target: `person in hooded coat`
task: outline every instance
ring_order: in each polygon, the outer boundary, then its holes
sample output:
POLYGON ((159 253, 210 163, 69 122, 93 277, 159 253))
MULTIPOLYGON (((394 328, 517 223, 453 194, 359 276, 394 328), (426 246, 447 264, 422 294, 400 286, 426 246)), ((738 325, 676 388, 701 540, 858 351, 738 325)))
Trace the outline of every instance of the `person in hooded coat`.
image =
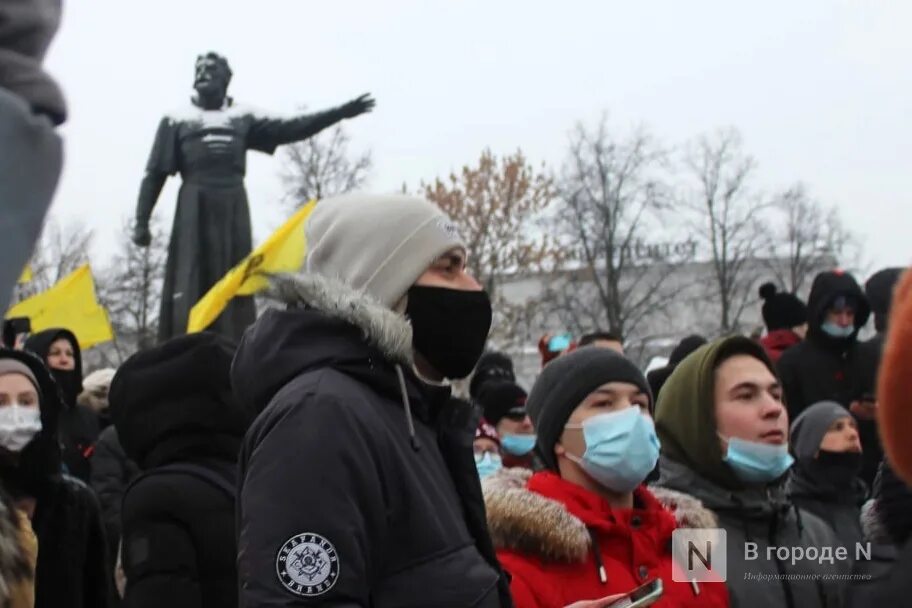
POLYGON ((402 607, 508 607, 513 604, 487 531, 479 477, 471 450, 478 419, 470 405, 451 398, 446 380, 468 377, 482 353, 491 322, 490 299, 466 270, 465 245, 451 221, 432 203, 416 197, 351 195, 320 201, 307 224, 307 272, 273 279, 273 295, 288 308, 268 310, 245 334, 232 368, 233 387, 241 402, 260 413, 247 435, 241 452, 238 509, 238 560, 242 606, 402 607))
POLYGON ((834 547, 839 542, 825 522, 789 501, 782 486, 792 460, 787 451, 788 416, 781 399, 781 390, 770 360, 760 344, 741 336, 719 339, 700 348, 682 361, 665 384, 656 407, 656 426, 661 445, 660 478, 655 485, 689 495, 714 513, 727 536, 727 582, 732 605, 741 608, 821 608, 841 605, 845 586, 835 580, 823 580, 823 575, 848 575, 849 566, 838 562, 833 566, 812 560, 782 559, 774 548, 770 558, 767 551, 771 547, 806 548, 834 547), (756 560, 746 556, 747 543, 754 543, 756 560))
POLYGON ((859 385, 857 392, 859 401, 856 405, 860 434, 865 453, 861 477, 868 485, 872 484, 883 458, 883 450, 877 426, 876 417, 872 415, 876 409, 877 392, 876 387, 881 358, 887 331, 893 291, 904 269, 900 268, 888 268, 877 272, 869 278, 865 285, 865 292, 873 312, 876 335, 858 346, 857 380, 859 385))
POLYGON ((767 333, 760 341, 772 361, 775 365, 786 350, 800 343, 806 336, 808 322, 807 313, 807 306, 795 294, 779 292, 774 283, 766 283, 760 287, 759 294, 764 302, 761 311, 767 333))
POLYGON ((786 488, 789 498, 800 508, 814 514, 830 526, 850 555, 854 556, 856 544, 863 540, 861 525, 861 507, 867 496, 867 487, 858 477, 862 463, 862 448, 855 419, 847 409, 835 402, 821 402, 808 408, 792 423, 790 445, 796 461, 790 473, 786 488))
POLYGON ((39 411, 38 424, 16 426, 17 431, 6 439, 14 439, 15 445, 9 443, 0 453, 0 484, 19 509, 27 513, 38 544, 35 585, 35 608, 104 608, 108 606, 109 590, 106 569, 106 544, 98 503, 92 491, 77 479, 61 474, 61 463, 58 427, 62 406, 57 388, 45 365, 30 352, 0 350, 0 370, 14 371, 28 378, 36 386, 39 411))
POLYGON ((813 282, 808 302, 808 328, 806 340, 790 348, 783 353, 777 366, 790 419, 794 420, 810 405, 823 401, 835 401, 857 413, 852 405, 858 398, 857 362, 858 354, 857 335, 870 316, 870 309, 867 299, 856 281, 850 274, 839 270, 819 273, 813 282))
POLYGON ((55 380, 61 394, 63 406, 59 423, 63 464, 66 468, 66 472, 86 483, 90 482, 90 460, 101 430, 98 417, 92 410, 77 403, 78 396, 83 392, 83 378, 82 357, 77 338, 71 331, 64 329, 52 329, 34 334, 26 341, 25 349, 35 354, 46 364, 55 380))
POLYGON ((682 339, 671 352, 668 362, 665 366, 651 371, 647 373, 647 379, 655 399, 657 399, 664 384, 670 376, 678 364, 688 355, 707 342, 706 338, 697 334, 693 334, 682 339))
MULTIPOLYGON (((677 526, 676 517, 642 484, 658 459, 659 445, 650 414, 652 399, 646 379, 633 363, 614 350, 588 347, 561 356, 545 368, 531 391, 528 409, 540 431, 535 452, 546 467, 537 473, 509 468, 484 480, 489 526, 502 564, 511 577, 511 590, 517 608, 560 608, 582 601, 595 601, 629 592, 650 580, 661 579, 664 593, 654 607, 728 607, 728 596, 723 583, 678 583, 672 578, 672 533, 677 526)), ((714 518, 703 508, 699 517, 691 513, 691 520, 702 520, 703 527, 714 527, 714 518)))
POLYGON ((243 437, 252 419, 252 413, 242 408, 232 394, 229 373, 236 345, 226 338, 209 332, 174 338, 157 347, 134 355, 121 366, 112 384, 110 398, 114 423, 125 451, 144 471, 125 491, 121 513, 123 530, 122 555, 127 584, 124 605, 130 607, 209 608, 238 606, 234 508, 237 471, 236 460, 243 437))

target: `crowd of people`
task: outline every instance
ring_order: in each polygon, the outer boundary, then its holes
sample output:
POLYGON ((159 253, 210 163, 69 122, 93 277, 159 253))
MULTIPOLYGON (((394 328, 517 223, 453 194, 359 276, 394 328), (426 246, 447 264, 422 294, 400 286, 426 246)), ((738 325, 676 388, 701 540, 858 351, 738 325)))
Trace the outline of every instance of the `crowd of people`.
POLYGON ((296 274, 273 277, 270 295, 275 301, 237 343, 210 332, 181 336, 130 357, 120 368, 85 372, 77 338, 65 328, 42 332, 0 355, 0 606, 23 608, 298 606, 592 608, 623 605, 626 593, 659 580, 656 607, 819 608, 909 605, 896 572, 909 567, 912 492, 880 442, 878 380, 894 289, 904 269, 879 271, 862 288, 852 275, 835 269, 816 276, 807 303, 767 283, 761 289, 764 337, 687 335, 671 352, 666 366, 646 373, 625 355, 623 336, 595 328, 587 335, 547 334, 539 343, 543 366, 532 387, 521 387, 509 355, 485 350, 493 316, 491 299, 466 269, 467 251, 458 229, 435 205, 416 197, 351 195, 319 202, 307 226, 307 266, 296 274), (674 532, 681 530, 711 538, 721 529, 727 537, 727 574, 681 580, 674 532), (857 338, 873 312, 876 336, 867 342, 857 338), (467 379, 465 394, 454 392, 453 381, 467 379))

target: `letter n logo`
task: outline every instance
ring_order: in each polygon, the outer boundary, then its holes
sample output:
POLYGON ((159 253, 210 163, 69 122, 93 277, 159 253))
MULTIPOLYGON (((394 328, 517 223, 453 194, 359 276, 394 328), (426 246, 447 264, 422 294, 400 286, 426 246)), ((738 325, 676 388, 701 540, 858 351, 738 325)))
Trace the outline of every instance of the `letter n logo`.
POLYGON ((700 529, 682 528, 674 531, 672 537, 672 553, 673 560, 672 577, 674 581, 694 584, 702 582, 725 582, 727 578, 727 555, 726 534, 724 529, 700 529))

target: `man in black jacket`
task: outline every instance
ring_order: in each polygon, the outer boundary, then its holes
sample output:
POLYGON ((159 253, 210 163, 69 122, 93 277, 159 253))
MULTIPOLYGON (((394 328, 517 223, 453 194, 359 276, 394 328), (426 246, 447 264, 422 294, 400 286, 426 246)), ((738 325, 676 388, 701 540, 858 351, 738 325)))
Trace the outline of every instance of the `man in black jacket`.
POLYGON ((857 369, 858 395, 859 402, 854 405, 859 419, 859 429, 865 454, 861 477, 868 485, 872 485, 883 457, 883 451, 872 404, 876 404, 876 392, 877 378, 885 340, 893 290, 904 268, 888 268, 877 272, 869 278, 865 285, 865 291, 872 309, 877 334, 869 340, 858 345, 857 369))
POLYGON ((237 403, 230 388, 229 371, 236 346, 226 338, 207 332, 174 338, 160 346, 134 355, 118 370, 111 387, 110 397, 113 419, 124 450, 145 472, 126 489, 122 504, 122 559, 127 582, 124 605, 133 608, 230 608, 237 605, 236 541, 234 531, 236 461, 242 438, 253 417, 237 403))
POLYGON ((850 274, 839 270, 819 273, 815 278, 808 301, 808 333, 805 341, 786 350, 779 360, 778 367, 790 420, 794 420, 810 405, 823 401, 835 401, 859 416, 858 406, 852 407, 853 402, 857 400, 858 333, 868 320, 870 309, 867 299, 856 281, 850 274))
POLYGON ((491 320, 490 301, 476 281, 465 272, 465 246, 450 221, 431 203, 410 196, 349 196, 321 201, 309 221, 307 273, 276 280, 275 294, 289 309, 269 311, 246 333, 232 367, 232 382, 240 400, 260 411, 241 452, 238 519, 241 606, 410 607, 510 607, 508 584, 501 572, 486 528, 484 507, 472 450, 475 421, 468 406, 452 399, 445 380, 468 377, 483 350, 491 320))

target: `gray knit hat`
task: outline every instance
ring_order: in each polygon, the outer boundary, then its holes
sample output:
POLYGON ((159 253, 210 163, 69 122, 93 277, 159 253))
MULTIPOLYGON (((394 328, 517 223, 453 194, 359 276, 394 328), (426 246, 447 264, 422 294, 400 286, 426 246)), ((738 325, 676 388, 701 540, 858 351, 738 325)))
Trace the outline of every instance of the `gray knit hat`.
POLYGON ((846 408, 837 402, 823 401, 811 405, 800 414, 791 425, 790 442, 791 448, 796 458, 800 460, 809 460, 814 458, 820 448, 820 444, 834 422, 845 417, 853 416, 846 408))
POLYGON ((526 408, 535 426, 537 437, 536 451, 547 468, 555 469, 557 465, 554 453, 554 447, 558 441, 569 418, 573 412, 587 396, 602 385, 612 382, 624 382, 633 384, 649 396, 651 409, 653 398, 646 378, 633 362, 613 350, 592 346, 588 346, 559 357, 548 364, 537 379, 526 402, 526 408))
POLYGON ((388 308, 393 308, 435 259, 455 247, 466 247, 454 224, 436 205, 422 198, 400 195, 376 196, 362 194, 342 196, 319 201, 309 220, 306 231, 308 249, 305 271, 338 280, 373 297, 388 308))

